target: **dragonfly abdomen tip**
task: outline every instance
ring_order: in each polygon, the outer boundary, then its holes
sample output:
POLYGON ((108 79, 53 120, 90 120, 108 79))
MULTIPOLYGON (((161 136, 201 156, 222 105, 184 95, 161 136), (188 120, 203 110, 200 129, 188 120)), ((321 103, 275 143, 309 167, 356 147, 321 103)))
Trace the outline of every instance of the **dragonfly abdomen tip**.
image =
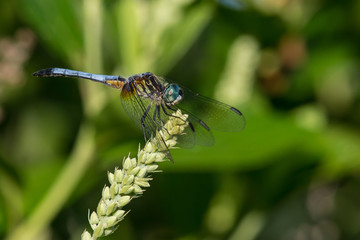
POLYGON ((37 77, 48 76, 52 76, 54 75, 52 71, 53 68, 48 68, 44 69, 34 72, 32 75, 37 77))

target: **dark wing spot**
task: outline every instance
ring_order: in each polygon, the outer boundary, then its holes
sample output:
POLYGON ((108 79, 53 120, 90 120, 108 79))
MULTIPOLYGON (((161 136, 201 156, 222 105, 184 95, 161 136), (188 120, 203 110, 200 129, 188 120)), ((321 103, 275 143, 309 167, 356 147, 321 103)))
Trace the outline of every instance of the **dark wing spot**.
POLYGON ((192 131, 195 132, 195 129, 192 123, 190 122, 188 122, 188 124, 192 131))
POLYGON ((206 124, 206 123, 200 120, 199 119, 199 122, 206 130, 210 131, 210 129, 206 124))
POLYGON ((229 108, 234 112, 241 116, 243 115, 239 110, 233 107, 229 108))

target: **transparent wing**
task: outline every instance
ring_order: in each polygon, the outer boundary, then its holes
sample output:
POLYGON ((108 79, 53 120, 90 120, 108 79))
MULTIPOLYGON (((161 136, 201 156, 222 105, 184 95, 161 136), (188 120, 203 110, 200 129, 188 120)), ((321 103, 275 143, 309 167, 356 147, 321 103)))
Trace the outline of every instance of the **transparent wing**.
POLYGON ((151 112, 153 112, 154 107, 151 101, 146 100, 139 97, 136 92, 130 93, 123 89, 121 93, 121 102, 124 109, 133 122, 143 131, 144 136, 145 140, 147 140, 154 136, 158 128, 155 122, 150 118, 151 112))
POLYGON ((156 116, 156 110, 155 112, 156 107, 155 103, 148 100, 139 96, 134 89, 130 90, 124 86, 121 93, 121 102, 124 109, 129 116, 132 120, 143 132, 145 140, 149 140, 150 138, 156 136, 158 139, 159 137, 158 146, 159 149, 166 152, 167 157, 172 161, 173 161, 170 153, 168 148, 165 143, 165 142, 159 134, 156 134, 157 130, 161 129, 163 123, 157 120, 154 120, 154 116, 156 116))
MULTIPOLYGON (((183 148, 192 148, 195 144, 195 133, 193 128, 191 127, 192 125, 184 129, 183 133, 177 136, 177 140, 178 144, 177 145, 183 148)), ((165 123, 170 115, 172 115, 175 111, 176 113, 177 108, 170 107, 165 105, 161 105, 160 107, 159 105, 159 109, 158 113, 161 115, 159 116, 165 123)), ((189 119, 185 120, 189 122, 189 119)), ((182 113, 185 114, 185 112, 182 113)))
POLYGON ((197 119, 201 120, 200 124, 204 123, 212 130, 231 132, 241 131, 245 128, 246 122, 245 118, 239 110, 226 104, 207 97, 201 95, 181 86, 183 90, 183 98, 177 105, 180 109, 189 113, 192 115, 196 116, 197 119))
POLYGON ((180 144, 181 147, 190 148, 196 143, 196 144, 204 146, 212 146, 214 143, 214 138, 210 130, 207 125, 194 115, 186 110, 186 109, 179 107, 179 105, 174 105, 176 106, 168 106, 168 108, 170 108, 174 111, 175 111, 179 108, 184 114, 188 114, 188 118, 187 120, 189 124, 189 125, 185 130, 185 134, 181 136, 178 136, 178 140, 180 144))
MULTIPOLYGON (((181 146, 188 148, 192 147, 195 143, 199 145, 206 146, 212 146, 214 143, 214 138, 207 124, 200 118, 195 110, 191 110, 193 104, 197 104, 193 97, 189 97, 187 100, 186 97, 177 104, 172 106, 165 106, 175 111, 179 109, 184 113, 188 115, 189 128, 185 129, 186 135, 177 137, 179 142, 181 146), (185 99, 185 105, 183 102, 185 99)), ((158 78, 165 87, 169 84, 164 78, 158 78)), ((190 90, 186 90, 186 92, 192 92, 190 90)), ((182 90, 184 88, 181 86, 182 90)), ((190 94, 185 94, 190 96, 190 94)))

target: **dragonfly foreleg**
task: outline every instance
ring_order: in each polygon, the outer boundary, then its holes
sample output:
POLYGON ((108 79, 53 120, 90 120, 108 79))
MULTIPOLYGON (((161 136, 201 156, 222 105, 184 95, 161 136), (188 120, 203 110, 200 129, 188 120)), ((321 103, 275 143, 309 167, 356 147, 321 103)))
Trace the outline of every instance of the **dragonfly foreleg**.
POLYGON ((165 122, 161 119, 160 110, 160 106, 158 105, 157 104, 154 112, 153 119, 155 122, 156 123, 170 135, 170 134, 164 125, 165 125, 165 122), (160 121, 160 122, 156 119, 158 118, 160 121))
MULTIPOLYGON (((161 105, 163 111, 165 115, 166 115, 170 117, 174 117, 179 119, 185 122, 187 121, 185 120, 180 117, 169 114, 166 110, 164 106, 164 105, 161 105)), ((168 109, 174 112, 176 112, 176 109, 169 107, 171 106, 165 105, 168 109)))

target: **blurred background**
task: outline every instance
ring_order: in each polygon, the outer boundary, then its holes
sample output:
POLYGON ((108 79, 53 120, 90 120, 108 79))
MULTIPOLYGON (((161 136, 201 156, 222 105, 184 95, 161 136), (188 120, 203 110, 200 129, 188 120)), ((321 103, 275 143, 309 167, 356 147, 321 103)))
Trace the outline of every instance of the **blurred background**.
POLYGON ((214 146, 172 150, 175 165, 168 162, 159 165, 163 172, 154 174, 151 185, 141 198, 135 199, 125 208, 131 211, 119 225, 118 231, 105 239, 153 239, 308 240, 360 239, 360 81, 360 0, 203 0, 122 0, 16 0, 0 2, 0 239, 78 239, 85 228, 91 230, 87 220, 88 210, 95 210, 103 187, 107 182, 107 171, 113 171, 129 153, 135 157, 139 144, 144 145, 142 133, 131 121, 122 108, 118 91, 86 80, 59 78, 34 78, 31 74, 37 70, 49 67, 60 67, 105 74, 128 75, 149 71, 240 109, 247 119, 246 129, 239 133, 214 132, 216 142, 214 146))

